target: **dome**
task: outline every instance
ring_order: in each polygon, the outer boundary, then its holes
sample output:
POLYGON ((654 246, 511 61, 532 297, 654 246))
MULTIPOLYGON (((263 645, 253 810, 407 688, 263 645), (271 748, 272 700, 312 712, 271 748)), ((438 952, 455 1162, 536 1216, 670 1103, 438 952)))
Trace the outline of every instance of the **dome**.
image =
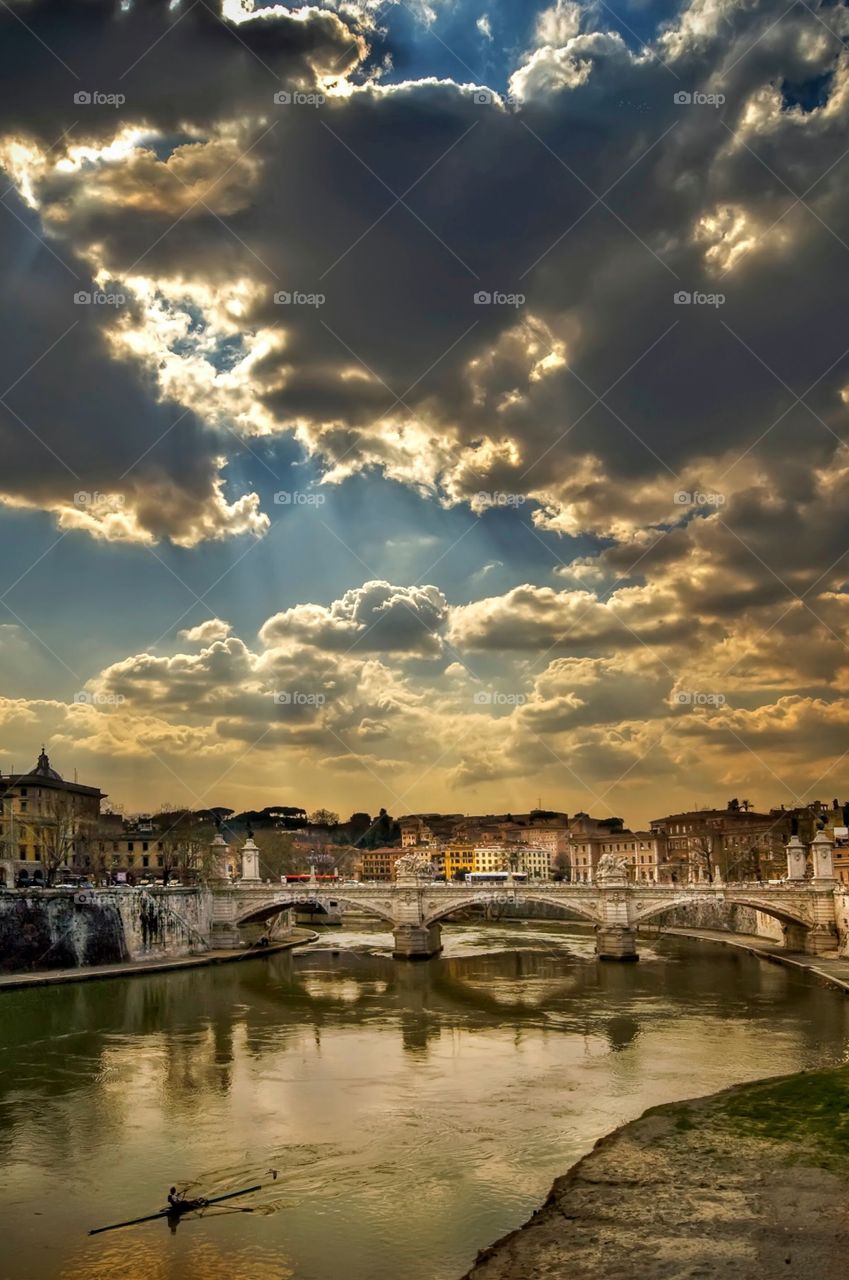
POLYGON ((57 781, 62 781, 61 775, 51 767, 48 757, 42 746, 42 751, 40 755, 36 766, 32 771, 32 775, 35 775, 57 781))

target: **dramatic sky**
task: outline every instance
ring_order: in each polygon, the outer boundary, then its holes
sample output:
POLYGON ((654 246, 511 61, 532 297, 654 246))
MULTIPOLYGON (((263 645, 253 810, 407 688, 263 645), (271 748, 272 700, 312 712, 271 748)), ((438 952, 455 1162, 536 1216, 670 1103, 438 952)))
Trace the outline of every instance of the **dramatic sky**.
POLYGON ((246 0, 0 0, 0 764, 28 767, 44 741, 57 768, 104 789, 129 811, 175 804, 325 804, 339 810, 519 810, 535 803, 643 822, 677 807, 738 797, 760 805, 844 796, 849 578, 849 8, 806 0, 321 0, 307 7, 246 0))

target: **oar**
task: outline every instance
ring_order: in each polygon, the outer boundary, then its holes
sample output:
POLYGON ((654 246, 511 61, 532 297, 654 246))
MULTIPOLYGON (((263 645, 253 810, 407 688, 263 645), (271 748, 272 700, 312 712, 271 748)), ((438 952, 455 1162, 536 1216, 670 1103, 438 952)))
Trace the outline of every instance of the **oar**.
MULTIPOLYGON (((93 1235, 142 1223, 166 1217, 175 1210, 170 1208, 134 1219, 90 1230, 88 1234, 93 1235)), ((254 1186, 208 1199, 204 1206, 197 1206, 198 1210, 217 1203, 261 1190, 263 1186, 259 1184, 254 1186)), ((185 1212, 197 1211, 186 1209, 185 1212)))

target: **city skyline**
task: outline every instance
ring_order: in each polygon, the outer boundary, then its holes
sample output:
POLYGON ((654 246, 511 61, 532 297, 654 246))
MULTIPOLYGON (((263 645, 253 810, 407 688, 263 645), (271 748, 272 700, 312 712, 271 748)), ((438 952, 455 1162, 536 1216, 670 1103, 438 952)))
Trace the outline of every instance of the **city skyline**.
POLYGON ((845 761, 849 350, 846 346, 845 10, 820 7, 605 4, 339 0, 313 6, 21 1, 0 6, 1 162, 0 523, 6 551, 0 583, 0 762, 28 769, 41 750, 133 812, 158 804, 256 806, 263 798, 346 811, 521 811, 535 806, 623 815, 634 827, 703 798, 794 806, 838 794, 845 761))

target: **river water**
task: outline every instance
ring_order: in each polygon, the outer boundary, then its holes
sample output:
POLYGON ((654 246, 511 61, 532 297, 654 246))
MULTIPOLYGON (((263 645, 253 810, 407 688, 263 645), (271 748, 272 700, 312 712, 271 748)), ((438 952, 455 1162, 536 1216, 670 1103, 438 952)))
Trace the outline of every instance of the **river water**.
POLYGON ((3 1208, 0 1274, 4 1280, 444 1280, 457 1280, 480 1248, 522 1222, 545 1197, 552 1181, 608 1131, 654 1104, 707 1093, 731 1083, 845 1060, 849 1043, 849 1007, 843 997, 800 974, 725 947, 668 937, 642 944, 639 965, 598 964, 591 934, 579 926, 542 922, 445 926, 443 958, 419 965, 392 961, 386 934, 328 929, 312 948, 235 965, 0 995, 0 1189, 3 1208), (263 1181, 269 1188, 245 1201, 255 1212, 216 1211, 181 1222, 175 1234, 161 1221, 89 1238, 86 1229, 158 1209, 171 1181, 209 1195, 263 1181))

